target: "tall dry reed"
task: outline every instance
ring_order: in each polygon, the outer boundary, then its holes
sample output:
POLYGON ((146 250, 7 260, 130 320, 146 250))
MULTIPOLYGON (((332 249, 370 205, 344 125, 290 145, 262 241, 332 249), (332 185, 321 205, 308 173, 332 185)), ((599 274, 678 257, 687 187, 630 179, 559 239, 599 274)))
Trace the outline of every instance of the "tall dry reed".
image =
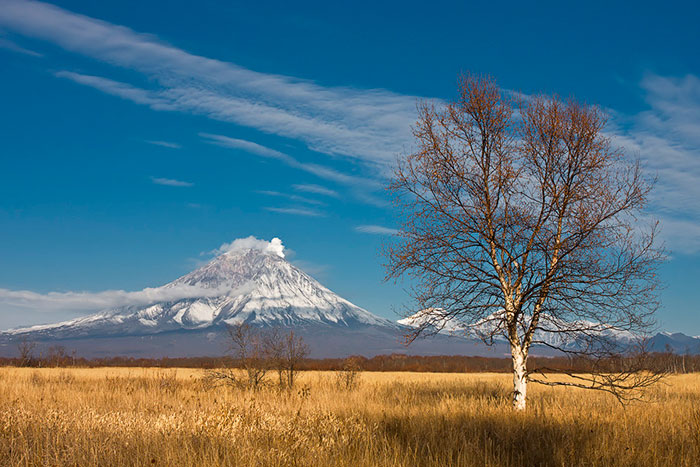
POLYGON ((514 414, 509 399, 507 374, 481 374, 363 373, 355 387, 338 386, 335 374, 327 372, 303 372, 294 390, 281 390, 271 386, 254 392, 222 386, 212 388, 202 382, 203 371, 183 369, 173 370, 114 368, 106 369, 34 369, 0 368, 0 465, 231 465, 368 466, 461 465, 630 466, 651 465, 700 466, 700 375, 675 376, 648 392, 648 401, 623 408, 610 395, 561 388, 531 387, 528 411, 514 414))

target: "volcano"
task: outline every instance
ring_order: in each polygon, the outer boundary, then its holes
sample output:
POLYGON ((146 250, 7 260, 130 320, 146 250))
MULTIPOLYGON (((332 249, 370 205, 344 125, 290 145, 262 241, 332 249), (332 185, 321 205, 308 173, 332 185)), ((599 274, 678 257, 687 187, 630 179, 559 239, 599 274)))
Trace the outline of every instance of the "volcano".
POLYGON ((144 290, 144 295, 153 299, 145 304, 123 306, 68 321, 0 332, 0 352, 11 354, 17 343, 26 340, 40 343, 62 345, 80 355, 96 357, 121 355, 143 357, 217 356, 226 352, 226 326, 244 323, 254 326, 293 329, 307 341, 314 357, 333 357, 397 353, 442 354, 447 353, 494 354, 481 345, 454 338, 444 337, 406 347, 402 344, 405 327, 369 312, 338 296, 286 259, 282 242, 276 238, 269 242, 250 237, 232 243, 229 248, 201 267, 163 286, 144 290))

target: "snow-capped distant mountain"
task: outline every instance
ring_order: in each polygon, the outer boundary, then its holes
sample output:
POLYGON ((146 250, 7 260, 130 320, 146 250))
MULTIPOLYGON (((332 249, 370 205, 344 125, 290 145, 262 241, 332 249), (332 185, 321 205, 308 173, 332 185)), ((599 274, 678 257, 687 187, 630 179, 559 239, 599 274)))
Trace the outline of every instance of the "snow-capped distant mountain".
MULTIPOLYGON (((500 321, 499 311, 473 324, 466 324, 455 318, 447 316, 441 316, 441 310, 431 309, 421 311, 398 321, 398 324, 412 328, 424 328, 429 332, 469 339, 476 339, 493 334, 494 342, 503 344, 507 342, 504 333, 498 329, 500 321)), ((646 350, 653 352, 665 352, 669 351, 679 353, 700 354, 700 336, 691 337, 681 333, 662 332, 646 338, 646 350)), ((577 326, 572 323, 560 323, 559 329, 573 329, 585 327, 589 334, 597 334, 609 342, 618 344, 618 348, 622 349, 638 343, 640 339, 629 331, 616 329, 608 326, 583 321, 583 326, 577 326)), ((579 343, 574 332, 568 335, 557 332, 548 332, 547 329, 557 329, 545 316, 540 319, 540 328, 535 333, 533 342, 563 349, 575 349, 579 343)))
POLYGON ((7 331, 4 335, 36 339, 62 339, 104 336, 149 335, 180 330, 204 329, 229 324, 247 323, 262 326, 288 326, 323 325, 344 327, 373 326, 396 328, 394 323, 374 315, 335 294, 286 260, 279 240, 275 239, 264 247, 236 248, 217 256, 207 264, 172 282, 151 291, 152 295, 166 297, 184 295, 188 297, 170 301, 161 301, 144 306, 127 306, 56 324, 35 326, 7 331))
POLYGON ((313 357, 335 357, 400 353, 427 355, 461 354, 474 355, 494 355, 494 350, 476 342, 446 337, 417 342, 408 347, 404 345, 405 327, 375 315, 342 298, 287 261, 279 238, 268 242, 249 237, 225 246, 224 251, 202 267, 165 285, 138 293, 138 300, 144 304, 119 307, 69 321, 0 332, 0 355, 17 355, 17 344, 25 340, 36 342, 42 346, 61 345, 85 357, 103 357, 119 355, 145 357, 218 356, 227 351, 226 325, 242 323, 265 327, 271 326, 292 329, 308 343, 313 357))
MULTIPOLYGON (((248 323, 254 326, 289 328, 302 336, 310 346, 312 357, 335 357, 400 353, 424 355, 455 355, 508 356, 508 347, 502 340, 489 347, 476 339, 477 334, 455 321, 441 323, 443 332, 432 338, 414 341, 409 347, 404 346, 405 336, 413 327, 420 325, 425 316, 418 314, 395 323, 375 315, 338 296, 285 259, 282 243, 278 238, 268 242, 249 237, 230 244, 207 264, 163 286, 137 293, 140 304, 118 307, 73 320, 0 332, 0 356, 17 355, 17 344, 25 340, 37 342, 44 346, 59 345, 88 357, 121 355, 145 357, 213 356, 222 355, 227 350, 226 325, 248 323)), ((671 346, 676 350, 676 339, 665 337, 657 344, 663 347, 672 339, 671 346)), ((684 342, 681 348, 700 349, 694 342, 684 342)), ((487 320, 479 326, 493 326, 493 320, 487 320)), ((550 349, 540 349, 539 354, 551 354, 550 349)))
MULTIPOLYGON (((424 327, 440 333, 459 335, 470 338, 476 338, 493 335, 495 339, 505 339, 505 330, 501 329, 504 311, 498 311, 474 323, 468 324, 456 318, 443 313, 441 309, 424 310, 398 321, 399 324, 415 328, 424 327)), ((534 340, 557 346, 566 345, 566 337, 562 335, 562 331, 566 330, 585 329, 589 333, 608 337, 621 342, 630 342, 635 340, 634 334, 628 331, 616 329, 612 327, 587 321, 565 322, 546 315, 541 315, 538 328, 535 333, 534 340)))

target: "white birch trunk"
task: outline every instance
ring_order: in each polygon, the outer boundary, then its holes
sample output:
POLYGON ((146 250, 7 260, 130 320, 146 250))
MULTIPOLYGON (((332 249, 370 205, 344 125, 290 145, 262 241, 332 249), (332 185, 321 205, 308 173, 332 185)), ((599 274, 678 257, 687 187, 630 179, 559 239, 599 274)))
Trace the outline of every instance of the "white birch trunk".
POLYGON ((526 359, 527 359, 526 354, 519 347, 511 347, 513 366, 513 381, 514 385, 513 396, 513 405, 516 410, 525 410, 526 406, 527 386, 526 359))

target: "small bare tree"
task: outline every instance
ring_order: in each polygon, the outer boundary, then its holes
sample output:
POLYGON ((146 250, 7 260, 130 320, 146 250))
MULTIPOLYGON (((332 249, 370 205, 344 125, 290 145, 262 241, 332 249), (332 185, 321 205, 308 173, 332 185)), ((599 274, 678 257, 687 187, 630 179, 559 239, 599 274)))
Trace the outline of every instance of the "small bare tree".
POLYGON ((274 328, 265 332, 265 340, 266 354, 269 359, 271 368, 277 369, 280 388, 286 386, 291 389, 294 385, 300 363, 308 356, 309 352, 308 346, 300 335, 295 334, 293 330, 284 333, 278 328, 274 328))
POLYGON ((281 330, 275 327, 269 330, 265 334, 265 343, 266 353, 269 360, 270 367, 277 372, 278 380, 278 387, 283 388, 285 384, 284 363, 284 339, 281 330))
POLYGON ((209 383, 222 382, 236 386, 246 386, 253 389, 257 389, 264 383, 267 373, 271 370, 277 370, 280 387, 293 387, 300 364, 309 354, 309 349, 302 337, 291 331, 285 334, 279 328, 263 329, 253 327, 246 323, 227 327, 229 349, 236 362, 236 365, 245 371, 247 379, 244 384, 232 369, 215 370, 208 372, 206 379, 209 383))
POLYGON ((282 367, 286 377, 286 383, 289 388, 293 388, 300 363, 309 355, 309 348, 301 336, 296 334, 292 330, 282 339, 282 367))
POLYGON ((344 361, 340 370, 336 372, 336 385, 339 389, 348 390, 352 390, 356 388, 359 383, 359 377, 362 369, 357 358, 353 357, 347 357, 344 361))
MULTIPOLYGON (((265 335, 258 329, 252 327, 246 323, 237 325, 228 326, 227 331, 230 341, 230 351, 238 366, 244 370, 247 376, 247 380, 244 385, 251 389, 257 390, 264 382, 267 373, 270 367, 270 362, 265 335)), ((215 372, 214 379, 226 380, 231 384, 240 384, 233 371, 225 371, 223 372, 215 372)))
POLYGON ((65 347, 61 345, 55 345, 49 347, 45 358, 45 362, 47 366, 59 367, 62 366, 67 366, 71 360, 69 355, 65 347))
POLYGON ((270 366, 269 355, 264 334, 258 329, 253 328, 247 324, 243 324, 236 326, 232 326, 228 328, 229 335, 231 339, 234 356, 248 375, 248 386, 256 390, 263 383, 267 372, 270 366))
POLYGON ((36 342, 31 342, 24 337, 18 344, 19 360, 19 365, 22 367, 32 366, 35 360, 34 353, 36 346, 36 342))
MULTIPOLYGON (((465 333, 478 336, 490 345, 500 335, 510 344, 514 378, 513 404, 516 409, 526 408, 527 360, 531 345, 541 344, 566 353, 604 359, 621 351, 614 335, 642 336, 653 324, 652 315, 657 306, 655 271, 664 253, 655 243, 656 222, 644 229, 639 216, 650 190, 637 161, 629 161, 603 134, 606 117, 598 108, 554 97, 521 98, 501 91, 492 79, 467 75, 460 79, 458 100, 441 107, 425 103, 419 105, 419 118, 413 132, 418 149, 399 160, 391 186, 403 225, 396 241, 387 247, 387 278, 411 277, 416 285, 413 290, 421 316, 412 340, 422 333, 438 332, 448 323, 460 322, 465 333)), ((641 373, 637 368, 629 368, 615 376, 592 375, 566 384, 609 391, 621 398, 630 390, 652 384, 659 376, 641 373)))

